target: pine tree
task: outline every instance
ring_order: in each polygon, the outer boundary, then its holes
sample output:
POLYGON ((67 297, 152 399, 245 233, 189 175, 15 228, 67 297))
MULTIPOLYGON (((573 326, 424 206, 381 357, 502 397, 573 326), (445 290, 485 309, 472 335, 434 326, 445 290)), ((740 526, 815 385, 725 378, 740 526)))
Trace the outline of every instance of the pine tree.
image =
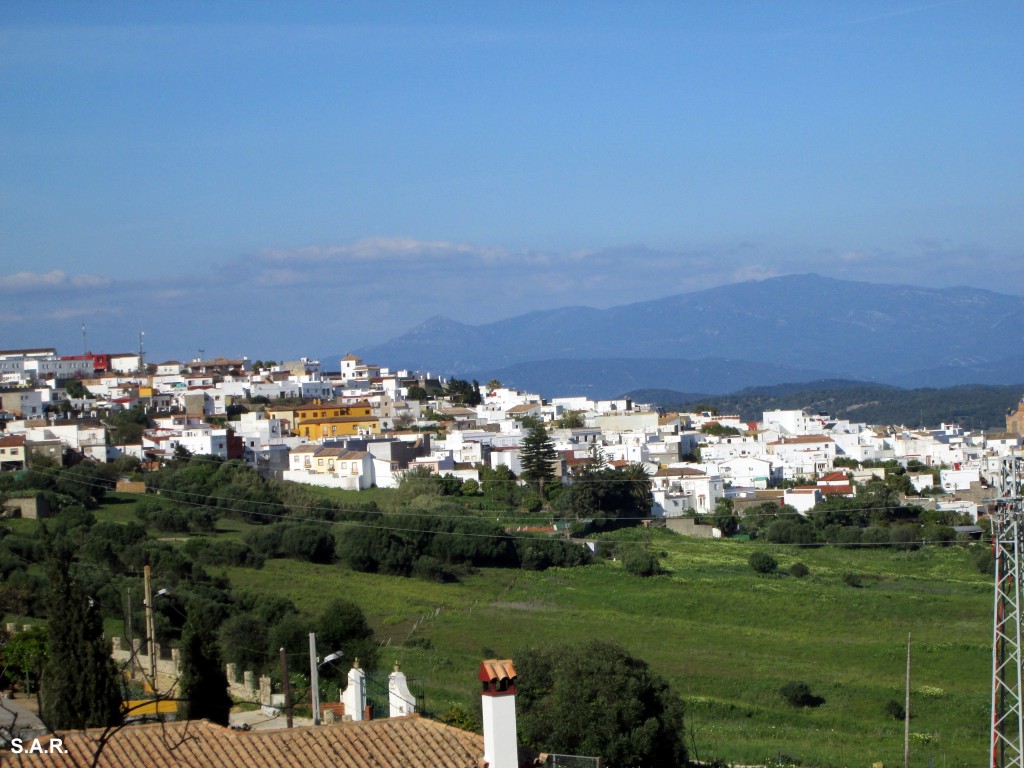
POLYGON ((522 478, 543 496, 545 483, 555 478, 555 470, 554 463, 557 458, 557 453, 551 440, 546 430, 541 424, 530 429, 520 447, 520 460, 522 467, 522 478))
POLYGON ((49 728, 56 730, 76 730, 94 727, 118 726, 123 720, 123 696, 122 681, 104 638, 101 612, 97 601, 89 596, 73 578, 71 550, 58 544, 48 552, 49 602, 47 657, 41 681, 41 716, 49 728))
POLYGON ((227 691, 228 682, 219 647, 214 632, 197 616, 190 611, 183 629, 180 660, 181 674, 179 681, 179 696, 185 717, 190 720, 205 719, 227 727, 232 701, 227 691))

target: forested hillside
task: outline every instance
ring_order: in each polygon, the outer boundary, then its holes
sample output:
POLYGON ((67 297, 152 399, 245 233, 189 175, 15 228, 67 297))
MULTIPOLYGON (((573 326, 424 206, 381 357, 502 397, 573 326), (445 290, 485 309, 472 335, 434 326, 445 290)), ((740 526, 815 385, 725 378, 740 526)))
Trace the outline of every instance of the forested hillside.
POLYGON ((825 412, 833 417, 874 424, 898 424, 910 427, 937 426, 942 423, 955 423, 970 429, 1001 429, 1005 427, 1005 413, 1019 402, 1024 391, 1024 385, 988 386, 975 385, 936 389, 930 388, 908 389, 846 381, 829 381, 818 383, 749 388, 727 395, 696 395, 665 390, 634 390, 627 395, 638 402, 652 402, 668 410, 692 411, 715 408, 724 413, 739 413, 744 420, 759 420, 764 410, 785 409, 802 409, 825 412))

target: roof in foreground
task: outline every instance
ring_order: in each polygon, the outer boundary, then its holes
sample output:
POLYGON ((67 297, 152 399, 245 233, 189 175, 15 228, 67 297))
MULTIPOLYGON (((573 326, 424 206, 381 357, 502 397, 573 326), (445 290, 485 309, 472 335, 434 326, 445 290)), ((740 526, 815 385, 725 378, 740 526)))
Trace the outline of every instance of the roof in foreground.
MULTIPOLYGON (((299 766, 311 768, 479 768, 484 750, 483 738, 470 732, 413 715, 407 717, 280 730, 239 732, 204 721, 184 721, 124 727, 112 735, 99 753, 97 768, 179 768, 183 766, 202 766, 206 768, 279 768, 299 766)), ((92 765, 103 731, 97 729, 61 734, 65 753, 5 754, 5 760, 16 766, 58 766, 62 768, 85 768, 92 765)))

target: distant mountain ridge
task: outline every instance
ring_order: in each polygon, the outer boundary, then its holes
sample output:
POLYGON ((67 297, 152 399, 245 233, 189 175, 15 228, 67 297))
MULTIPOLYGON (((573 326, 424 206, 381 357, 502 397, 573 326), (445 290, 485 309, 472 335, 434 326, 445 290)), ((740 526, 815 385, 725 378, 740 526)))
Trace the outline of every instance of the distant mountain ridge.
POLYGON ((588 396, 596 398, 610 398, 638 388, 657 388, 676 389, 683 381, 688 391, 722 394, 753 386, 813 381, 829 377, 825 372, 767 363, 715 358, 697 360, 602 358, 598 359, 561 359, 526 362, 504 368, 469 371, 464 376, 483 382, 495 379, 518 388, 551 396, 588 396))
POLYGON ((546 394, 562 394, 546 384, 563 380, 569 361, 585 362, 599 377, 586 383, 609 393, 623 390, 601 380, 600 360, 606 378, 615 368, 609 361, 632 360, 631 389, 654 386, 689 391, 723 392, 760 383, 780 383, 779 374, 787 370, 806 379, 835 378, 865 380, 908 386, 927 384, 947 386, 978 381, 994 384, 1024 380, 1024 356, 1014 354, 1024 343, 1024 298, 970 288, 935 289, 840 280, 809 274, 750 281, 602 310, 585 307, 567 307, 530 313, 492 323, 469 325, 438 316, 385 343, 360 349, 357 353, 368 361, 465 377, 476 372, 509 372, 502 380, 520 387, 518 376, 546 394), (699 369, 706 360, 728 361, 736 370, 735 381, 708 388, 699 369), (659 381, 635 382, 660 370, 659 381), (752 374, 763 365, 763 382, 752 374), (678 363, 670 375, 664 361, 678 363))

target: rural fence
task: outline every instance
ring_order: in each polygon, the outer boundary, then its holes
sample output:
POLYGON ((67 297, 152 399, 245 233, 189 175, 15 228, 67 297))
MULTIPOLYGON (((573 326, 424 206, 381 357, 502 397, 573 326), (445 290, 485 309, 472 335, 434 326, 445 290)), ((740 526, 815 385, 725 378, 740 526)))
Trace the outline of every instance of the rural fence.
POLYGON ((552 768, 602 768, 602 762, 600 757, 595 757, 572 755, 565 755, 549 754, 546 765, 552 768))

